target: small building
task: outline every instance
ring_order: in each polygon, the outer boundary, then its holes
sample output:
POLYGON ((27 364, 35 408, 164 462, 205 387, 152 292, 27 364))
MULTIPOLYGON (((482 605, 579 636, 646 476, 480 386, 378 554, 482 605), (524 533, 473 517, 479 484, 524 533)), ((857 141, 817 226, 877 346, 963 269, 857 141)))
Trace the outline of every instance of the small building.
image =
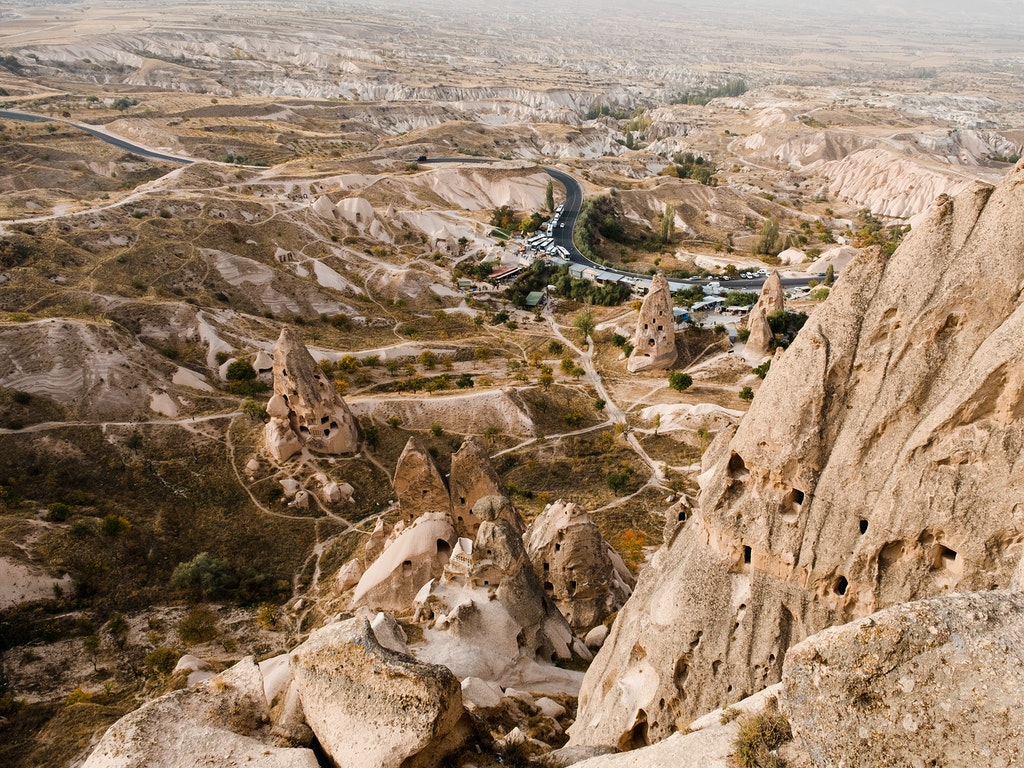
POLYGON ((458 289, 468 291, 474 289, 474 285, 472 280, 464 278, 458 280, 458 289))
POLYGON ((494 283, 501 283, 506 282, 514 278, 524 268, 521 266, 511 266, 497 269, 488 276, 488 280, 494 283))
POLYGON ((528 294, 525 300, 525 303, 528 308, 538 307, 544 300, 546 294, 542 291, 533 291, 528 294))

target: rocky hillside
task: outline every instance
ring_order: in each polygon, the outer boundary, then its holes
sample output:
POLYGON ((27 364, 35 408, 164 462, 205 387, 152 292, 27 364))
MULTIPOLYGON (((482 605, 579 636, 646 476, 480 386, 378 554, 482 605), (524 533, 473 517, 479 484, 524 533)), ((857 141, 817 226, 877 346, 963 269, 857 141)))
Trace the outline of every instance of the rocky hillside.
POLYGON ((1024 165, 1019 164, 997 189, 977 183, 954 199, 944 196, 892 257, 864 254, 854 261, 824 307, 813 315, 795 342, 776 362, 740 427, 723 432, 705 455, 697 510, 642 575, 633 598, 621 612, 609 640, 587 674, 571 739, 576 744, 634 747, 664 738, 696 715, 740 699, 780 679, 787 649, 806 636, 899 603, 946 592, 1006 588, 1021 556, 1024 526, 1020 456, 1024 407, 1024 314, 1020 296, 1024 281, 1024 165))

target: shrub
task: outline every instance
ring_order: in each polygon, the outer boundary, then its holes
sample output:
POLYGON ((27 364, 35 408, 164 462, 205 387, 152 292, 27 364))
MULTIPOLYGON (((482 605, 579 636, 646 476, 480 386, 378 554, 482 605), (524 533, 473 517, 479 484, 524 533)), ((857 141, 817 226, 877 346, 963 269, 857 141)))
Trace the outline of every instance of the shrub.
POLYGON ((626 467, 619 471, 610 473, 606 477, 606 483, 611 490, 618 494, 622 494, 626 492, 630 483, 632 476, 632 468, 626 467))
POLYGON ((231 353, 229 351, 221 350, 215 353, 215 359, 218 365, 223 365, 231 357, 231 353))
POLYGON ((166 647, 160 647, 148 654, 145 659, 145 667, 149 676, 162 675, 167 675, 172 672, 181 656, 180 652, 172 648, 166 647))
POLYGON ((685 373, 676 371, 670 374, 668 378, 668 383, 671 388, 680 392, 684 391, 692 385, 693 381, 691 376, 685 373))
POLYGON ((249 417, 254 421, 265 422, 269 420, 269 415, 265 407, 253 400, 250 399, 243 402, 241 406, 241 412, 249 417))
POLYGON ((774 753, 783 743, 792 739, 792 732, 786 717, 777 711, 775 700, 771 699, 761 713, 741 719, 735 745, 734 763, 739 768, 784 768, 785 762, 774 753))
POLYGON ((606 401, 601 398, 597 398, 594 402, 594 406, 595 410, 599 411, 603 411, 606 405, 606 401))
POLYGON ((746 401, 752 401, 754 397, 754 392, 750 386, 745 386, 741 388, 738 394, 739 398, 746 401))
POLYGON ((433 423, 430 428, 431 433, 436 437, 440 437, 443 433, 443 428, 440 424, 433 423))
POLYGON ((18 390, 13 393, 12 398, 13 402, 20 405, 28 405, 32 399, 32 395, 27 392, 18 390))
POLYGON ((236 360, 228 366, 226 373, 226 379, 230 382, 255 380, 257 375, 255 370, 249 361, 240 360, 236 360))
POLYGON ((113 538, 129 531, 132 526, 131 522, 126 518, 122 516, 113 514, 107 514, 103 519, 101 526, 101 530, 104 535, 113 538))
POLYGON ((62 502, 55 502, 49 505, 47 512, 46 519, 52 522, 65 522, 74 510, 71 506, 62 502))
POLYGON ((85 691, 80 687, 76 687, 68 696, 65 701, 65 704, 69 706, 80 703, 86 703, 92 700, 93 697, 91 693, 85 691))
POLYGON ((185 589, 191 592, 196 598, 208 598, 226 587, 230 579, 230 567, 225 561, 215 557, 208 552, 200 552, 191 561, 179 563, 175 568, 171 577, 170 586, 176 589, 185 589))
POLYGON ((178 625, 177 632, 180 639, 187 645, 192 645, 207 642, 216 638, 218 634, 216 614, 210 609, 204 606, 197 606, 189 611, 178 625))
POLYGON ((769 359, 757 366, 752 369, 752 372, 756 375, 761 379, 764 379, 771 366, 771 360, 769 359))

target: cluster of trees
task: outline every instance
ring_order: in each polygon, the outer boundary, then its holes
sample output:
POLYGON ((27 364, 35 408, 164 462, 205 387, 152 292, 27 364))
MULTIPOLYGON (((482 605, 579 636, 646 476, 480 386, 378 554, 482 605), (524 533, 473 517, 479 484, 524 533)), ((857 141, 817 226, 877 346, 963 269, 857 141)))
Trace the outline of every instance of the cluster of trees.
POLYGON ((891 255, 898 246, 909 226, 905 228, 899 225, 887 226, 867 209, 858 213, 862 224, 854 233, 854 245, 859 248, 874 246, 879 246, 885 255, 891 255))
POLYGON ((266 598, 280 598, 288 593, 290 586, 286 580, 279 580, 268 574, 259 572, 250 566, 237 567, 207 552, 201 552, 187 562, 179 563, 173 571, 170 582, 172 588, 185 591, 192 600, 231 600, 244 603, 266 598))
POLYGON ((773 337, 769 345, 770 348, 787 348, 807 320, 808 315, 801 312, 791 312, 784 309, 770 314, 766 318, 773 333, 773 337))
POLYGON ((717 186, 717 179, 714 175, 714 164, 702 156, 687 152, 673 155, 673 164, 668 165, 662 170, 661 175, 677 177, 683 179, 693 179, 705 185, 712 186, 717 186))
POLYGON ((613 108, 606 104, 595 102, 590 108, 586 114, 585 119, 590 120, 605 116, 609 116, 618 119, 627 119, 632 117, 633 113, 625 108, 617 107, 613 108))
POLYGON ((681 92, 674 95, 670 98, 670 103, 705 106, 714 98, 729 96, 733 97, 741 95, 747 91, 747 85, 743 79, 733 79, 722 85, 707 88, 699 91, 681 92))
MULTIPOLYGON (((525 233, 531 233, 539 229, 546 219, 540 212, 533 212, 520 217, 516 210, 506 204, 493 209, 490 220, 490 224, 506 233, 510 233, 519 229, 525 233)), ((549 182, 549 203, 549 210, 553 210, 553 191, 549 182)))
POLYGON ((554 267, 547 262, 538 260, 522 273, 505 292, 505 298, 517 307, 525 308, 527 296, 532 292, 544 290, 548 285, 552 285, 557 296, 586 304, 594 304, 604 306, 614 306, 626 301, 631 295, 630 286, 620 283, 600 285, 586 279, 572 277, 566 266, 554 267))

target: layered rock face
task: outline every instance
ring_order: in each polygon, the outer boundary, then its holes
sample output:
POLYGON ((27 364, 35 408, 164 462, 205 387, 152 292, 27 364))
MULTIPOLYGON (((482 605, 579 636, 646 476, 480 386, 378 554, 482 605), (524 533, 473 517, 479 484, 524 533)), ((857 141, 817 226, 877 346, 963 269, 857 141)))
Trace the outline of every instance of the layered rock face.
POLYGON ((698 509, 645 572, 586 677, 572 743, 636 745, 663 738, 681 721, 739 699, 780 679, 785 653, 800 639, 888 606, 949 591, 990 590, 1007 586, 1020 557, 1024 531, 1024 308, 1020 297, 1024 278, 1024 165, 1019 165, 996 190, 978 183, 954 200, 943 197, 891 258, 865 253, 849 264, 843 280, 773 367, 740 427, 722 433, 705 455, 698 509))
POLYGON ((285 326, 275 347, 273 367, 274 393, 266 407, 270 420, 265 429, 265 442, 269 451, 279 460, 287 460, 304 446, 314 451, 333 454, 350 453, 358 451, 358 432, 356 422, 343 398, 319 369, 296 330, 285 326))
POLYGON ((793 648, 787 657, 783 674, 787 714, 797 737, 816 766, 855 765, 1010 766, 1024 761, 1024 713, 1020 706, 1024 677, 1024 662, 1020 650, 1024 637, 1024 593, 996 591, 934 598, 894 607, 847 625, 826 630, 793 648))
POLYGON ((558 500, 534 520, 526 536, 526 545, 533 567, 546 592, 576 632, 585 633, 621 607, 632 592, 634 579, 620 557, 601 534, 597 526, 584 509, 575 503, 558 500))
POLYGON ((750 334, 746 344, 747 349, 752 353, 758 355, 764 355, 768 353, 773 334, 767 319, 769 315, 784 309, 785 298, 781 283, 781 279, 777 270, 773 270, 772 273, 763 285, 757 302, 751 310, 747 323, 750 334))
POLYGON ((627 367, 630 372, 665 369, 671 366, 677 358, 674 335, 674 319, 671 292, 667 281, 661 273, 654 276, 649 292, 643 300, 633 338, 634 348, 627 362, 627 367))

